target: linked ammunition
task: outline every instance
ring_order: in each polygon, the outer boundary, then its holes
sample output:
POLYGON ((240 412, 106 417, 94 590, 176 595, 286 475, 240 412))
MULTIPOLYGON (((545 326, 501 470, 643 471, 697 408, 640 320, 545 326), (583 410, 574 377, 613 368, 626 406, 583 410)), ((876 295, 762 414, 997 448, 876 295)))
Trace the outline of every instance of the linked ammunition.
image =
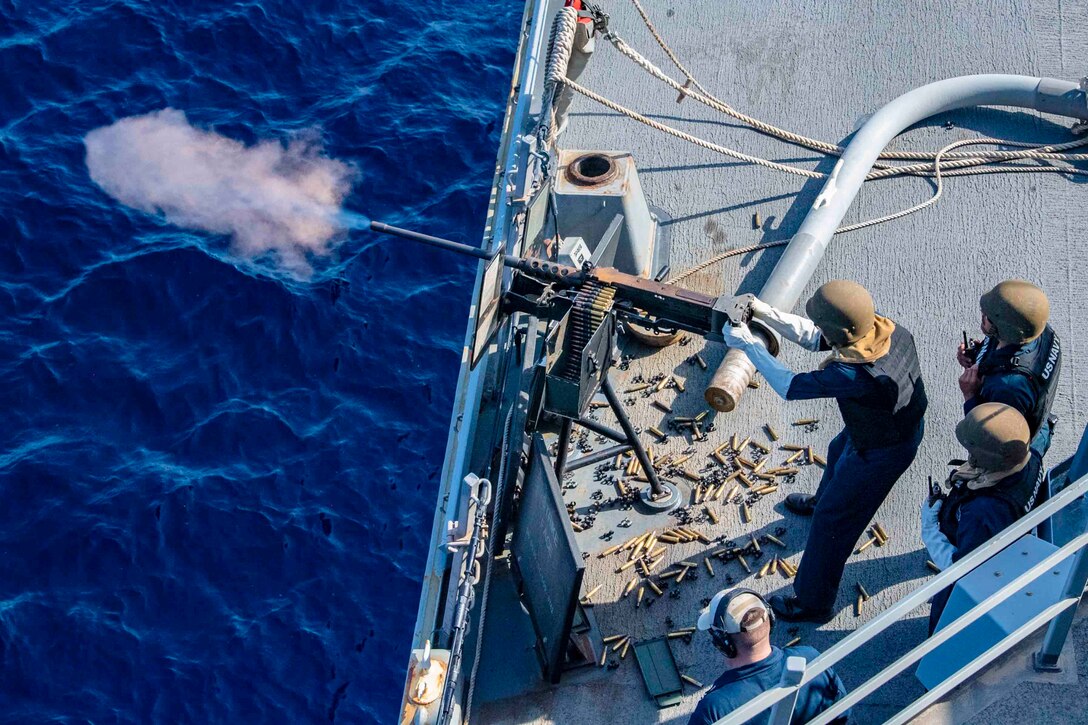
POLYGON ((623 591, 622 596, 624 598, 630 594, 630 593, 638 583, 638 577, 633 577, 628 583, 623 591))
POLYGON ((860 617, 863 611, 863 606, 865 599, 863 595, 859 593, 856 600, 856 609, 855 616, 860 617))
POLYGON ((711 563, 708 557, 704 557, 703 561, 708 572, 711 577, 715 577, 715 573, 711 563))
POLYGON ((800 419, 796 421, 791 425, 798 426, 802 426, 814 424, 820 421, 817 419, 800 419))
POLYGON ((713 524, 717 524, 719 521, 718 517, 710 507, 704 507, 707 514, 713 524))
POLYGON ((666 440, 667 438, 666 434, 659 430, 658 428, 652 426, 647 429, 647 431, 662 441, 666 440))
POLYGON ((638 589, 637 599, 636 604, 636 608, 639 608, 643 599, 645 591, 645 586, 640 586, 638 589))
POLYGON ((603 647, 599 665, 600 667, 604 667, 607 661, 608 649, 603 647))
POLYGON ((597 592, 602 588, 603 584, 599 584, 583 596, 584 598, 589 599, 597 592))
POLYGON ((759 542, 754 535, 755 534, 749 533, 749 535, 753 548, 757 554, 762 552, 759 542))
POLYGON ((613 635, 606 637, 602 638, 602 643, 606 644, 620 640, 627 636, 623 634, 619 634, 617 635, 613 635))
POLYGON ((750 523, 752 519, 751 520, 751 515, 750 510, 747 503, 742 503, 741 508, 741 515, 743 523, 750 523))
POLYGON ((628 394, 642 391, 651 387, 650 383, 646 383, 642 384, 637 384, 626 389, 624 393, 628 394))
POLYGON ((772 442, 779 440, 779 435, 775 429, 769 424, 765 424, 765 429, 769 437, 772 442))
POLYGON ((769 534, 764 534, 765 538, 770 541, 782 547, 786 545, 779 539, 773 535, 769 534))
POLYGON ((780 448, 784 450, 793 451, 802 451, 806 450, 806 447, 793 444, 781 444, 780 448))
POLYGON ((870 599, 870 596, 863 584, 859 580, 856 585, 859 592, 864 598, 866 600, 870 599))
POLYGON ((647 584, 655 593, 659 597, 663 595, 663 590, 661 590, 659 586, 651 579, 647 579, 647 584))
POLYGON ((703 688, 703 684, 691 677, 683 673, 680 678, 687 682, 693 686, 700 689, 703 688))
POLYGON ((876 537, 870 537, 870 539, 864 543, 856 550, 855 549, 855 554, 859 554, 876 542, 876 537))
POLYGON ((625 641, 625 642, 622 650, 620 654, 620 660, 624 659, 628 651, 630 644, 630 639, 625 641))
POLYGON ((672 408, 667 404, 662 401, 656 399, 652 401, 652 405, 653 405, 664 412, 670 414, 672 413, 672 408))
POLYGON ((785 644, 786 647, 790 647, 797 644, 801 641, 801 637, 796 637, 785 644))
POLYGON ((930 569, 935 572, 940 573, 941 569, 932 561, 927 559, 926 562, 926 566, 930 569))
POLYGON ((752 570, 751 569, 747 561, 743 555, 738 554, 737 559, 744 569, 750 574, 752 570))
POLYGON ((699 353, 693 355, 696 362, 702 370, 707 370, 708 366, 706 362, 699 353))

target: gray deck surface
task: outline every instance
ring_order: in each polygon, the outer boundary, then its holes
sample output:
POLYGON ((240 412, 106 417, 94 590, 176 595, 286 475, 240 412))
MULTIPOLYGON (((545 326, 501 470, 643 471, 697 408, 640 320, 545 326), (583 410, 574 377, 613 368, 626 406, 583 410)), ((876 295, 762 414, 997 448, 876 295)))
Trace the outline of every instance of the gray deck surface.
MULTIPOLYGON (((926 439, 916 462, 896 487, 877 517, 893 537, 885 548, 872 547, 848 561, 835 619, 823 627, 799 626, 802 642, 823 650, 916 587, 929 574, 919 536, 918 511, 927 475, 944 478, 946 461, 958 454, 952 430, 962 413, 954 350, 963 328, 978 334, 978 295, 1003 278, 1022 277, 1044 286, 1051 299, 1052 323, 1064 341, 1064 366, 1054 411, 1062 419, 1048 460, 1054 464, 1071 454, 1088 419, 1082 400, 1086 367, 1078 362, 1087 342, 1080 316, 1088 306, 1088 270, 1078 244, 1088 226, 1085 180, 1050 174, 991 175, 951 179, 939 204, 913 216, 835 238, 805 296, 829 278, 855 279, 871 290, 880 311, 908 327, 917 339, 930 401, 926 439), (860 579, 873 595, 861 618, 853 616, 853 584, 860 579)), ((976 3, 949 1, 918 3, 692 0, 644 3, 662 33, 703 84, 740 110, 818 139, 843 141, 859 118, 902 93, 936 79, 995 71, 1076 79, 1088 71, 1083 52, 1088 45, 1088 4, 1054 1, 976 3)), ((632 151, 649 201, 672 215, 672 268, 681 271, 727 248, 791 237, 823 183, 735 162, 620 117, 578 96, 562 147, 632 151), (753 211, 765 220, 764 230, 752 230, 753 211)), ((477 706, 475 713, 484 722, 684 722, 701 694, 690 689, 682 706, 659 712, 649 701, 630 654, 617 669, 574 672, 557 687, 539 685, 528 693, 477 706)), ((834 162, 758 134, 689 100, 677 106, 676 95, 600 41, 581 82, 611 99, 703 137, 767 158, 828 171, 834 162)), ((623 559, 588 560, 585 589, 604 583, 593 612, 605 634, 628 632, 636 640, 664 634, 666 616, 682 627, 693 623, 703 599, 743 573, 738 564, 715 564, 717 575, 681 585, 683 596, 635 610, 632 598, 615 601, 627 577, 612 571, 623 559)), ((711 443, 703 444, 691 462, 699 469, 714 445, 734 432, 757 435, 763 422, 774 424, 785 440, 813 444, 821 454, 840 427, 837 411, 829 401, 784 404, 765 386, 748 392, 735 414, 717 415, 711 443), (809 417, 822 419, 818 432, 800 434, 789 422, 809 417)), ((988 109, 950 114, 900 137, 896 147, 930 151, 956 139, 979 136, 1043 142, 1068 141, 1068 122, 1021 111, 988 109)), ((702 390, 725 348, 698 340, 656 353, 634 345, 631 371, 615 373, 616 388, 626 389, 630 374, 674 373, 686 381, 687 393, 664 392, 678 416, 703 411, 702 390), (705 373, 683 360, 698 350, 712 366, 705 373)), ((784 527, 788 557, 796 564, 807 533, 807 522, 782 511, 781 500, 788 490, 814 491, 820 470, 810 465, 794 483, 753 507, 754 523, 741 528, 735 505, 717 504, 723 522, 694 528, 729 536, 784 527)), ((757 291, 781 252, 777 250, 731 259, 684 281, 685 286, 713 294, 757 291)), ((850 687, 925 637, 925 609, 837 668, 850 687)), ((864 220, 912 206, 932 193, 924 179, 872 182, 862 193, 845 222, 864 220)), ((679 77, 627 2, 603 3, 620 35, 674 77, 679 77)), ((704 637, 687 644, 675 639, 673 649, 681 670, 708 685, 720 674, 722 659, 704 637)), ((911 675, 887 685, 856 713, 858 722, 875 722, 923 692, 911 675)), ((647 518, 631 510, 632 528, 618 530, 611 543, 597 539, 611 525, 604 517, 578 540, 590 552, 675 520, 647 518)), ((660 425, 667 417, 640 397, 631 410, 637 426, 660 425)), ((797 371, 815 368, 821 358, 793 347, 782 358, 797 371)), ((768 593, 790 589, 790 582, 780 576, 744 580, 745 585, 768 593)), ((503 617, 524 615, 490 609, 487 639, 504 631, 503 617)), ((694 544, 669 549, 669 563, 708 548, 694 544)), ((593 487, 582 475, 568 499, 582 501, 593 487)), ((689 444, 675 436, 657 451, 677 454, 689 444)), ((506 656, 525 656, 523 646, 503 641, 506 656)), ((793 635, 781 624, 773 639, 780 645, 793 635)), ((484 671, 503 665, 485 654, 484 671)), ((1011 721, 992 711, 986 722, 1011 721)))

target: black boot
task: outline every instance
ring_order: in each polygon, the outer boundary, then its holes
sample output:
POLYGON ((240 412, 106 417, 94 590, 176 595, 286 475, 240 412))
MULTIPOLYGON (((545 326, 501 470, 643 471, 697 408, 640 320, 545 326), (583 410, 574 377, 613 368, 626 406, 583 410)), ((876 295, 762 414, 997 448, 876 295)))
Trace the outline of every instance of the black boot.
POLYGON ((819 623, 825 623, 831 620, 834 615, 832 609, 822 610, 814 610, 803 607, 796 596, 789 597, 780 594, 771 596, 768 601, 777 616, 786 621, 807 621, 819 623))
POLYGON ((803 516, 811 516, 816 506, 816 501, 814 495, 799 493, 790 493, 786 498, 784 502, 787 509, 796 514, 803 516))

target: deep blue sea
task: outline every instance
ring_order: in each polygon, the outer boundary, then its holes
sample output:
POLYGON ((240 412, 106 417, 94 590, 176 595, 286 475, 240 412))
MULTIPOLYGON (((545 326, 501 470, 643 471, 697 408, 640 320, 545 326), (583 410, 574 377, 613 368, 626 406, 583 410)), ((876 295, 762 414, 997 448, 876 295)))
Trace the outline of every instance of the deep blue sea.
POLYGON ((381 220, 477 244, 481 235, 521 14, 520 3, 417 2, 32 2, 0 0, 0 585, 0 723, 394 723, 416 614, 476 262, 355 232, 310 281, 302 282, 233 262, 221 237, 178 227, 115 202, 89 179, 83 136, 122 118, 174 107, 194 125, 249 144, 317 133, 327 154, 359 169, 347 207, 381 220))

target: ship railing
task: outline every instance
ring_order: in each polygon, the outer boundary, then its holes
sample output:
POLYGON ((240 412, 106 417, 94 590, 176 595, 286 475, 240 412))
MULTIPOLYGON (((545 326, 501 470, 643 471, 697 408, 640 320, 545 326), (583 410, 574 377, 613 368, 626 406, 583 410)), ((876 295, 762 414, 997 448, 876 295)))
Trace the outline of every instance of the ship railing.
MULTIPOLYGON (((823 725, 836 719, 935 649, 1069 557, 1075 557, 1060 598, 948 677, 942 682, 886 721, 890 725, 908 722, 957 686, 966 681, 1044 625, 1049 624, 1041 646, 1034 656, 1035 669, 1054 672, 1088 579, 1088 531, 1080 533, 1044 559, 890 664, 810 721, 808 725, 823 725)), ((1055 515, 1083 498, 1088 491, 1088 476, 1078 462, 1087 451, 1088 432, 1070 472, 1078 471, 1078 479, 1003 531, 802 667, 787 668, 778 686, 766 691, 718 721, 714 725, 739 725, 770 709, 770 725, 786 725, 791 722, 795 703, 801 688, 862 647, 938 593, 977 569, 1055 515)))

